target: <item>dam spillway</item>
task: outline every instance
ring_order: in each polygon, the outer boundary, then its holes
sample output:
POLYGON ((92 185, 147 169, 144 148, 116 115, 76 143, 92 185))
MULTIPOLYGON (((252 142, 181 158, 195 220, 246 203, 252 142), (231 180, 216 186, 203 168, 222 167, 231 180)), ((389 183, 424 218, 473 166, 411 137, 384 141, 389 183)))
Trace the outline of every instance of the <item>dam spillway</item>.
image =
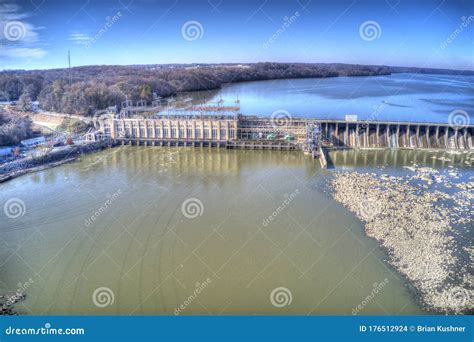
POLYGON ((468 150, 474 149, 473 135, 474 125, 458 126, 440 123, 326 120, 298 118, 288 118, 281 120, 239 114, 234 116, 214 115, 185 116, 181 115, 157 115, 151 118, 126 118, 113 115, 104 115, 95 120, 97 131, 88 140, 105 138, 110 139, 113 143, 167 146, 223 147, 230 148, 269 149, 305 149, 308 143, 310 131, 316 127, 318 134, 318 146, 329 148, 347 148, 364 149, 368 148, 411 149, 445 149, 468 150))
POLYGON ((433 123, 393 122, 361 122, 327 121, 322 123, 322 136, 327 138, 329 146, 338 147, 361 148, 395 148, 418 149, 474 149, 472 137, 474 130, 474 126, 456 126, 447 124, 433 123))

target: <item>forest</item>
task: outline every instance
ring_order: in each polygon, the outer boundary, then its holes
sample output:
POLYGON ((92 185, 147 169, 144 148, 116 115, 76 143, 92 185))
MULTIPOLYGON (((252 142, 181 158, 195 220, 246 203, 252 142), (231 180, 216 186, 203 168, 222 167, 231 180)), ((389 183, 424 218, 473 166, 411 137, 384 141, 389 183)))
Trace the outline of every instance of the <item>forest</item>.
POLYGON ((0 146, 5 146, 17 144, 22 140, 31 137, 33 133, 32 130, 32 122, 30 118, 26 116, 20 116, 9 114, 1 110, 0 111, 0 146))
POLYGON ((119 107, 124 100, 144 100, 149 104, 158 97, 162 98, 190 91, 216 89, 228 83, 250 81, 278 79, 335 77, 340 76, 362 76, 385 75, 395 72, 452 73, 456 71, 445 70, 342 64, 268 63, 250 64, 191 64, 112 66, 88 66, 58 69, 24 71, 26 70, 0 71, 0 101, 20 101, 20 107, 26 111, 30 108, 31 101, 39 101, 40 108, 50 111, 91 116, 97 111, 115 105, 119 107))

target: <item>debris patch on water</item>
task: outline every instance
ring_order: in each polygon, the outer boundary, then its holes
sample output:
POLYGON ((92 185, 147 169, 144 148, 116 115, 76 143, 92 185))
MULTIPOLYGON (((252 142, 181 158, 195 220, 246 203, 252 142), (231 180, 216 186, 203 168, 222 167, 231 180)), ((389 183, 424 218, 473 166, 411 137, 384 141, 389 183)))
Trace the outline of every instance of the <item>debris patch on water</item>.
POLYGON ((459 170, 452 168, 442 172, 426 167, 419 167, 416 164, 404 167, 411 172, 405 176, 394 176, 348 171, 335 172, 334 177, 331 181, 334 199, 341 203, 365 223, 365 230, 367 235, 377 240, 388 250, 390 264, 404 275, 417 289, 426 308, 450 314, 459 314, 472 312, 474 305, 474 286, 472 270, 474 255, 474 249, 466 246, 473 246, 471 230, 473 219, 474 182, 470 179, 466 182, 459 182, 459 170))

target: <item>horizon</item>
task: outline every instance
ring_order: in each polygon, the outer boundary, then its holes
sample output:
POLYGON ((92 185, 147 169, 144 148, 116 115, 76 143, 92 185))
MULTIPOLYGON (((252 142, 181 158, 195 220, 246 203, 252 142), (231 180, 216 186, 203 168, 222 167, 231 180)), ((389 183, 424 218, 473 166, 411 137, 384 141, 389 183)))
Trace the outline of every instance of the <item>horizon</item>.
MULTIPOLYGON (((354 65, 380 67, 399 68, 439 70, 437 71, 467 72, 466 76, 474 72, 474 70, 464 69, 434 68, 428 67, 410 66, 375 64, 358 64, 334 62, 288 62, 259 61, 255 62, 247 62, 249 63, 242 62, 202 63, 198 62, 180 63, 158 63, 136 64, 99 64, 77 65, 78 66, 71 65, 71 69, 93 67, 136 67, 159 66, 203 66, 209 66, 230 65, 234 66, 243 65, 251 65, 268 63, 281 64, 305 64, 312 65, 310 64, 332 65, 354 65)), ((0 73, 5 72, 13 72, 22 71, 29 72, 40 71, 61 70, 70 69, 66 66, 64 67, 45 68, 25 69, 0 69, 0 73)), ((393 73, 402 73, 404 72, 392 72, 393 73)), ((425 72, 424 74, 430 74, 425 72)))
POLYGON ((66 3, 55 0, 46 0, 39 3, 24 1, 10 1, 0 4, 0 23, 1 33, 0 68, 5 71, 59 69, 68 68, 68 51, 71 51, 71 67, 102 65, 127 66, 177 64, 245 64, 266 63, 355 64, 474 71, 474 63, 472 59, 473 4, 464 0, 435 2, 402 0, 394 2, 356 1, 273 1, 265 0, 257 2, 246 1, 177 0, 173 1, 127 0, 87 1, 75 3, 66 3))

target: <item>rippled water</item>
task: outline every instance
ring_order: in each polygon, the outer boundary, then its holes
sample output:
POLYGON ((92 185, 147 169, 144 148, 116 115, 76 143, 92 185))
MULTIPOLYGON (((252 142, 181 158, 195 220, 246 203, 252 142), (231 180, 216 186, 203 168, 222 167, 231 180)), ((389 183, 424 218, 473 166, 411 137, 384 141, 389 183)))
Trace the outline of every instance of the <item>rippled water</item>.
POLYGON ((231 84, 217 92, 208 92, 194 93, 190 96, 196 99, 204 99, 210 102, 215 102, 221 97, 224 101, 224 105, 231 105, 236 98, 240 100, 242 114, 265 116, 279 110, 285 110, 295 117, 312 117, 324 119, 344 119, 347 114, 358 115, 359 119, 406 121, 448 122, 449 114, 455 110, 464 110, 470 118, 470 123, 474 122, 474 76, 436 75, 427 74, 423 75, 404 73, 385 76, 357 77, 345 77, 310 79, 292 79, 237 83, 231 84))
MULTIPOLYGON (((80 161, 18 178, 0 185, 0 204, 12 198, 22 199, 25 210, 20 218, 9 218, 2 214, 0 224, 0 293, 9 293, 28 282, 26 300, 17 306, 21 312, 35 314, 174 314, 179 307, 182 314, 352 314, 357 305, 363 305, 360 314, 422 314, 413 289, 384 262, 385 255, 376 242, 364 236, 362 224, 327 194, 327 181, 333 171, 320 169, 318 162, 296 152, 218 150, 214 149, 122 147, 83 157, 80 161), (272 305, 271 291, 282 287, 286 289, 281 298, 286 306, 272 305), (103 294, 93 299, 96 289, 103 294), (373 296, 374 284, 380 290, 373 296)), ((333 152, 332 157, 337 170, 345 167, 376 170, 378 164, 389 165, 385 172, 404 172, 400 165, 413 161, 431 163, 430 153, 404 151, 380 153, 376 162, 373 152, 351 152, 333 152)))

